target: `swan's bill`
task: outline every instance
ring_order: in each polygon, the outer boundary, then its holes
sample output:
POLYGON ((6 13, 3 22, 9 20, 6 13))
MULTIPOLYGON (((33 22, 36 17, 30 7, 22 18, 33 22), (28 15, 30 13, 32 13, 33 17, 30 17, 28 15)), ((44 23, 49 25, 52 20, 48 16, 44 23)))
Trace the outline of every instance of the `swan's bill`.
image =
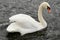
POLYGON ((50 13, 51 12, 51 8, 47 6, 48 13, 50 13))

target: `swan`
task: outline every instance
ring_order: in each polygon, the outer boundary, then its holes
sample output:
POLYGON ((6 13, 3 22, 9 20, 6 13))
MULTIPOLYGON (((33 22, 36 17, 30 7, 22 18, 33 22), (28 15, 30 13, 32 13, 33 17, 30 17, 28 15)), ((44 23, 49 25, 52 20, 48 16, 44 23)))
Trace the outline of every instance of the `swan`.
POLYGON ((47 24, 43 17, 42 13, 44 9, 47 9, 49 14, 51 10, 50 9, 50 5, 46 2, 44 2, 40 4, 38 11, 38 18, 40 22, 38 22, 30 16, 25 14, 20 14, 14 15, 9 18, 10 22, 12 22, 7 28, 6 30, 9 32, 20 32, 22 37, 24 35, 26 34, 35 32, 43 29, 47 27, 47 24))

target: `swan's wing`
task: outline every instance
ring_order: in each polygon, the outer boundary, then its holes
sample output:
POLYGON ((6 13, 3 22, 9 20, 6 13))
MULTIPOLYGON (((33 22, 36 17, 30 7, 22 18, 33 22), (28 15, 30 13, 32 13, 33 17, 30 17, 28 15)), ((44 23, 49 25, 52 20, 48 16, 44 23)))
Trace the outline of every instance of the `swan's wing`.
POLYGON ((23 14, 17 14, 19 15, 15 15, 9 18, 11 22, 12 21, 16 21, 17 24, 24 28, 36 28, 40 26, 38 22, 36 21, 31 17, 27 15, 23 14))
POLYGON ((15 23, 11 23, 7 28, 7 31, 10 32, 18 32, 18 28, 21 26, 19 26, 15 23))

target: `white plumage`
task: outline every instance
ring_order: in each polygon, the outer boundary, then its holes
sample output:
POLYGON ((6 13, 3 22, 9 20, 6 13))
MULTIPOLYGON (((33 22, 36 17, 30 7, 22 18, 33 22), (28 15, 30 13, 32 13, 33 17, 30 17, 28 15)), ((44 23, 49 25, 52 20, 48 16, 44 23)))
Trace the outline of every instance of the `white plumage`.
POLYGON ((10 32, 20 32, 22 36, 23 35, 29 33, 35 32, 43 29, 47 27, 47 24, 43 18, 41 14, 42 14, 42 9, 43 7, 41 6, 46 6, 43 8, 47 8, 47 6, 50 7, 48 3, 47 2, 43 2, 39 7, 38 16, 40 22, 38 22, 30 16, 25 14, 18 14, 13 16, 9 18, 10 22, 14 22, 12 23, 7 27, 7 31, 10 32))

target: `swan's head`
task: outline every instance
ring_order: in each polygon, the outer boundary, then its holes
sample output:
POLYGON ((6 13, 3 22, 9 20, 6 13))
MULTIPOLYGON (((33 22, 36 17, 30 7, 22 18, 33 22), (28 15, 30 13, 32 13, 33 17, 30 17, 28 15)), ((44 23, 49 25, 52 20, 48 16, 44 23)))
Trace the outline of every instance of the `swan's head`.
POLYGON ((49 14, 51 11, 50 5, 46 2, 42 2, 44 3, 41 3, 40 7, 44 8, 42 9, 47 9, 49 14))

